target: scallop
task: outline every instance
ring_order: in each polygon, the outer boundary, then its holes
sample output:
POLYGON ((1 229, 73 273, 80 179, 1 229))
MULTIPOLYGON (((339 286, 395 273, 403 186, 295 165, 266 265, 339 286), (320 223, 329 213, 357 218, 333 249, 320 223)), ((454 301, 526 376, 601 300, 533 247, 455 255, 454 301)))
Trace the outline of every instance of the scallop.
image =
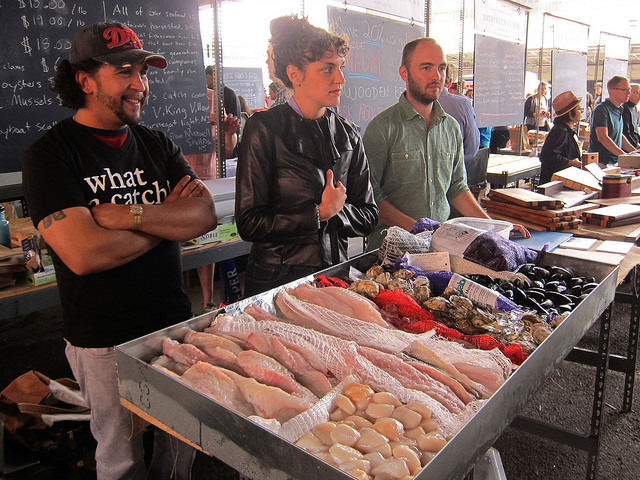
POLYGON ((402 424, 396 419, 387 417, 383 417, 376 420, 372 428, 392 441, 396 441, 401 438, 404 434, 404 428, 402 424))
POLYGON ((425 418, 427 419, 423 419, 420 425, 424 430, 427 433, 431 432, 438 431, 439 427, 439 426, 436 421, 430 418, 425 418))
POLYGON ((423 418, 423 419, 427 418, 431 418, 431 410, 424 404, 418 401, 412 400, 406 404, 406 407, 419 413, 423 418))
POLYGON ((344 445, 336 443, 329 448, 329 452, 333 459, 336 465, 340 465, 346 462, 349 462, 355 460, 362 459, 363 456, 361 452, 351 447, 344 445))
POLYGON ((356 468, 352 469, 351 469, 344 471, 347 473, 358 480, 370 480, 371 478, 366 472, 360 469, 356 468))
POLYGON ((411 475, 415 475, 419 472, 422 467, 419 454, 408 446, 404 445, 400 445, 393 448, 392 453, 393 457, 397 459, 401 459, 405 461, 411 475))
POLYGON ((402 459, 392 458, 385 462, 378 465, 374 468, 371 469, 371 474, 377 477, 379 476, 383 478, 396 479, 400 479, 411 474, 406 462, 402 459))
POLYGON ((331 439, 331 432, 336 428, 337 424, 334 422, 326 422, 315 426, 312 431, 320 440, 324 445, 330 446, 334 443, 331 439))
POLYGON ((367 385, 355 383, 353 383, 346 386, 343 392, 352 402, 360 410, 364 410, 368 404, 370 397, 375 393, 371 387, 367 385))
POLYGON ((343 471, 348 471, 357 469, 362 471, 368 475, 370 473, 371 467, 370 461, 363 458, 357 459, 345 462, 339 465, 339 469, 343 471))
POLYGON ((369 461, 370 463, 371 468, 373 468, 382 463, 386 461, 386 459, 381 453, 376 451, 377 452, 370 452, 363 455, 363 458, 369 461))
POLYGON ((331 421, 336 422, 340 422, 344 420, 348 415, 341 409, 337 408, 337 409, 330 413, 329 417, 331 421))
POLYGON ((320 438, 313 433, 310 431, 301 436, 295 444, 300 447, 311 453, 316 453, 328 450, 328 446, 323 443, 320 438))
POLYGON ((335 400, 335 406, 343 411, 347 415, 353 415, 356 411, 356 407, 349 397, 340 393, 335 400))
POLYGON ((357 441, 360 439, 361 435, 357 430, 350 426, 344 423, 336 425, 334 429, 330 431, 330 437, 333 443, 337 443, 345 445, 350 447, 354 447, 357 441))
POLYGON ((382 404, 388 404, 397 407, 401 405, 401 403, 392 393, 388 392, 378 392, 373 394, 371 401, 375 403, 382 404))
POLYGON ((427 451, 425 451, 421 453, 420 458, 422 467, 426 466, 431 460, 435 457, 436 453, 427 451))
POLYGON ((415 428, 419 426, 422 420, 422 415, 414 410, 411 409, 406 406, 402 405, 396 408, 395 408, 392 414, 392 418, 396 419, 402 424, 405 429, 411 429, 415 428))
POLYGON ((365 410, 365 414, 368 418, 376 420, 376 419, 386 417, 391 417, 393 413, 394 407, 393 405, 380 403, 375 403, 371 402, 365 410))
POLYGON ((363 453, 378 452, 382 454, 382 456, 387 457, 392 453, 387 438, 372 428, 364 428, 360 430, 361 436, 354 447, 363 453))
POLYGON ((411 439, 416 439, 426 434, 425 430, 420 426, 419 426, 412 429, 405 429, 405 436, 411 439))
POLYGON ((437 452, 441 450, 445 446, 447 442, 445 438, 441 435, 437 433, 428 433, 423 436, 418 438, 417 437, 418 446, 422 451, 437 452))
POLYGON ((363 428, 370 427, 374 424, 362 416, 358 415, 352 415, 344 419, 344 422, 351 424, 358 430, 363 428))

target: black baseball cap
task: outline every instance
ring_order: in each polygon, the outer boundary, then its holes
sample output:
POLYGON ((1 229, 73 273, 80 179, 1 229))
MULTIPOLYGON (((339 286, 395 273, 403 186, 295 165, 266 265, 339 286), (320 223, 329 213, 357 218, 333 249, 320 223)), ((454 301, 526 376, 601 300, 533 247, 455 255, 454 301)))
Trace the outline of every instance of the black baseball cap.
POLYGON ((85 60, 93 59, 117 67, 128 67, 143 61, 147 64, 159 68, 164 68, 168 65, 166 59, 161 55, 144 50, 141 42, 135 32, 123 24, 116 22, 99 22, 79 30, 74 36, 69 57, 70 63, 75 64, 85 60))

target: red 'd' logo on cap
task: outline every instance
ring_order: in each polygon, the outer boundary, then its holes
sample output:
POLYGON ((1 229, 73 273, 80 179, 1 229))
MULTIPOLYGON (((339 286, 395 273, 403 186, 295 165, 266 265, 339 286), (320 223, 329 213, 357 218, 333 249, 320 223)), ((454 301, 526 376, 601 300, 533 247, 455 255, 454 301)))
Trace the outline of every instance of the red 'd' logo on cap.
POLYGON ((138 37, 134 31, 125 26, 110 26, 104 30, 103 35, 104 39, 107 41, 106 46, 110 49, 120 47, 124 49, 142 49, 142 45, 138 37))

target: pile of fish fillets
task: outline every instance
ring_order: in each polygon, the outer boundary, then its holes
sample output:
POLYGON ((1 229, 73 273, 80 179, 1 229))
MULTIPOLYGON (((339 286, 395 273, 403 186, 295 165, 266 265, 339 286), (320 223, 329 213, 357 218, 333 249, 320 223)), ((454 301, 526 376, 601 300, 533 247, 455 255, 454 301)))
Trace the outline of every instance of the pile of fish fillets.
POLYGON ((373 392, 388 392, 402 405, 425 405, 437 433, 447 440, 456 434, 512 372, 512 363, 498 350, 486 351, 470 348, 435 336, 433 332, 414 334, 395 329, 384 320, 375 304, 357 293, 340 287, 317 287, 304 283, 293 288, 281 289, 276 295, 272 305, 245 302, 227 307, 227 311, 216 316, 209 327, 200 332, 188 331, 181 341, 164 338, 162 354, 152 360, 152 365, 229 408, 248 417, 292 442, 297 441, 318 424, 328 421, 346 384, 357 382, 371 388, 373 392))

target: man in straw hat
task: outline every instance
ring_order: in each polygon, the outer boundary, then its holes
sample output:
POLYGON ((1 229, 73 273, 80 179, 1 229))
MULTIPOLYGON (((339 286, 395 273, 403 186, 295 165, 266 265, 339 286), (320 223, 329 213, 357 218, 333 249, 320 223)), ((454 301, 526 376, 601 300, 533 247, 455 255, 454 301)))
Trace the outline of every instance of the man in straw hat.
POLYGON ((552 105, 555 114, 554 125, 547 137, 539 156, 541 163, 540 183, 548 183, 554 173, 570 166, 581 167, 581 148, 574 127, 580 121, 583 110, 580 105, 583 97, 578 97, 571 91, 564 91, 553 100, 552 105))
POLYGON ((52 87, 59 95, 63 105, 76 110, 75 115, 58 123, 28 149, 23 161, 23 186, 31 218, 49 247, 55 267, 63 314, 63 334, 67 344, 65 353, 91 411, 91 430, 97 441, 96 468, 98 479, 147 479, 189 478, 194 449, 159 430, 155 431, 153 455, 148 474, 145 465, 142 433, 133 434, 131 413, 120 404, 114 346, 191 318, 191 305, 182 287, 180 242, 199 236, 215 228, 217 222, 212 195, 189 167, 180 150, 164 133, 139 125, 143 105, 149 94, 148 67, 166 68, 165 57, 145 50, 135 32, 122 23, 95 23, 78 31, 73 38, 69 59, 58 63, 52 87))

